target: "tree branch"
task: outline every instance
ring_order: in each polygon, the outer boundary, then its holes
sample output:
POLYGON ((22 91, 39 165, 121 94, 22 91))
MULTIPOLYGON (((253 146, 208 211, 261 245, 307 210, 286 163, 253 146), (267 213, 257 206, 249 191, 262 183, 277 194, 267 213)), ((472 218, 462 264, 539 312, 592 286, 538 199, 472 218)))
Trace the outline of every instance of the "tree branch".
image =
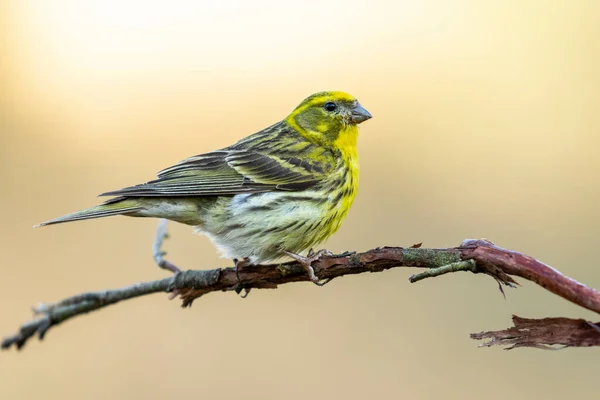
POLYGON ((496 345, 509 346, 506 350, 522 347, 533 347, 543 349, 558 349, 568 347, 579 347, 600 346, 600 323, 594 323, 581 319, 557 318, 531 319, 523 318, 513 315, 514 326, 505 330, 476 333, 470 335, 473 340, 491 339, 481 344, 480 347, 490 347, 496 345), (558 348, 552 345, 558 345, 563 346, 558 348))
MULTIPOLYGON (((367 272, 380 272, 391 268, 404 267, 428 268, 425 272, 412 276, 409 281, 414 282, 452 272, 467 271, 489 275, 498 282, 501 290, 503 285, 514 287, 518 284, 510 275, 523 277, 584 308, 600 313, 600 293, 562 274, 556 270, 526 255, 498 247, 486 240, 466 240, 459 247, 443 249, 420 248, 420 244, 409 248, 395 247, 383 247, 360 253, 347 253, 322 257, 312 264, 319 279, 328 281, 342 276, 367 272)), ((154 248, 154 255, 159 267, 175 272, 173 276, 160 280, 141 283, 123 288, 80 294, 50 305, 42 304, 34 308, 36 318, 22 325, 17 333, 4 339, 0 347, 7 349, 14 346, 19 350, 36 333, 41 341, 50 328, 76 316, 100 309, 124 300, 159 292, 169 292, 172 297, 181 296, 183 307, 191 306, 194 300, 209 292, 260 289, 274 289, 281 284, 310 280, 304 268, 296 262, 269 265, 247 266, 237 272, 234 268, 180 271, 177 267, 165 260, 160 249, 166 234, 165 226, 160 224, 154 248)), ((600 328, 586 321, 584 326, 577 320, 560 319, 564 324, 547 323, 549 319, 541 320, 526 320, 515 317, 515 327, 504 331, 488 332, 472 335, 473 339, 492 338, 484 345, 505 344, 514 347, 530 346, 537 347, 556 343, 568 346, 581 346, 600 345, 600 328), (537 326, 535 339, 517 339, 516 334, 521 338, 525 329, 530 331, 537 326), (568 340, 556 341, 556 332, 566 332, 571 330, 575 332, 568 340)))

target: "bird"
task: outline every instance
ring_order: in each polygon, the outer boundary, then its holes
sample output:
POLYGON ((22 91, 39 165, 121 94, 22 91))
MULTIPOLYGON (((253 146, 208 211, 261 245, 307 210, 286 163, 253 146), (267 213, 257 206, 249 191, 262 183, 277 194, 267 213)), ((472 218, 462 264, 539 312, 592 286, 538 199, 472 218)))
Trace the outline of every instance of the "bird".
POLYGON ((101 204, 40 223, 36 227, 111 216, 148 217, 167 219, 195 227, 195 231, 208 237, 224 257, 233 259, 237 270, 247 265, 255 265, 280 259, 287 256, 302 264, 311 281, 317 283, 318 279, 311 264, 327 251, 312 252, 313 247, 323 242, 339 229, 357 194, 359 178, 359 168, 357 147, 358 125, 373 117, 351 94, 338 91, 324 91, 312 95, 303 100, 286 118, 227 147, 187 158, 159 172, 156 179, 140 184, 100 194, 113 197, 101 204), (300 255, 309 248, 307 256, 300 255))

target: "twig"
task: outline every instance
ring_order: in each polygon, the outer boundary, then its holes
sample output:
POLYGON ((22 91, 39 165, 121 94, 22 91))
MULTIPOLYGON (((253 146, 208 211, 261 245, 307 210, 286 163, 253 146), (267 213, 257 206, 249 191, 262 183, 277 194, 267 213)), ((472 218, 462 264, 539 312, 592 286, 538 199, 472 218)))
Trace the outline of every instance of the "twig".
POLYGON ((510 275, 522 277, 535 283, 561 297, 589 310, 600 313, 600 292, 577 281, 563 274, 557 270, 531 257, 518 252, 501 248, 488 241, 482 240, 466 240, 461 245, 463 258, 474 259, 483 272, 490 274, 498 274, 502 277, 510 275))
POLYGON ((51 304, 41 304, 33 308, 33 313, 40 316, 22 325, 18 333, 14 335, 4 338, 1 345, 4 350, 13 345, 20 349, 30 337, 37 333, 40 340, 42 340, 47 332, 51 327, 59 324, 64 321, 73 317, 93 311, 121 301, 157 292, 166 291, 172 283, 173 278, 165 278, 165 279, 137 284, 117 289, 86 293, 67 298, 57 303, 51 304))
POLYGON ((175 274, 182 272, 178 267, 165 259, 166 252, 162 251, 162 247, 164 240, 169 237, 167 230, 167 220, 162 218, 159 222, 154 243, 153 244, 153 254, 155 261, 160 268, 167 270, 175 274))
MULTIPOLYGON (((336 255, 324 255, 312 264, 318 279, 329 281, 340 276, 370 272, 378 272, 397 267, 429 268, 426 272, 411 277, 412 282, 452 272, 468 271, 490 275, 500 284, 513 287, 518 283, 508 274, 527 278, 562 297, 590 310, 600 313, 600 293, 564 275, 550 267, 526 255, 497 247, 487 240, 466 240, 459 247, 444 249, 388 247, 374 249, 363 253, 347 253, 336 255)), ((161 224, 153 248, 156 261, 161 267, 174 272, 173 276, 160 280, 141 283, 123 288, 77 295, 50 305, 39 305, 34 310, 38 317, 22 325, 18 333, 5 338, 2 343, 2 348, 7 349, 14 345, 20 349, 36 332, 41 340, 50 328, 78 315, 87 313, 121 301, 157 292, 168 292, 181 296, 183 308, 191 305, 194 300, 209 292, 246 290, 253 289, 275 288, 280 284, 310 280, 304 267, 297 262, 269 265, 247 266, 237 273, 234 268, 206 270, 192 270, 181 272, 163 258, 164 254, 160 248, 163 240, 166 236, 166 229, 161 224), (164 267, 169 264, 175 268, 164 267)), ((551 335, 554 325, 546 324, 540 327, 551 335)), ((600 335, 592 326, 587 325, 591 334, 600 335)), ((592 342, 586 339, 585 346, 592 342)))
POLYGON ((465 261, 454 262, 438 268, 432 268, 425 271, 421 273, 413 275, 409 279, 409 283, 414 283, 427 278, 436 277, 445 274, 454 272, 465 271, 476 273, 477 271, 477 265, 474 260, 470 259, 465 261))
POLYGON ((509 346, 506 350, 522 347, 530 347, 553 350, 568 347, 579 347, 600 346, 600 329, 598 325, 582 319, 557 318, 529 319, 513 315, 514 326, 505 330, 484 332, 471 334, 471 338, 478 340, 489 339, 489 341, 482 343, 479 347, 488 347, 496 345, 509 346), (551 347, 557 345, 562 347, 551 347))

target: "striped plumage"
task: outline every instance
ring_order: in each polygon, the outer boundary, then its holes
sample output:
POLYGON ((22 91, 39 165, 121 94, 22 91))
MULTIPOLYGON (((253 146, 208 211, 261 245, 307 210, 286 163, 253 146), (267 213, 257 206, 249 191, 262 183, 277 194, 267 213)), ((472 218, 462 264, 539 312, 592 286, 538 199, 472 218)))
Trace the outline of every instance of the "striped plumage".
POLYGON ((115 197, 98 206, 68 215, 40 224, 45 225, 120 214, 129 216, 165 218, 194 226, 212 240, 227 258, 247 259, 252 263, 269 261, 285 256, 284 252, 299 253, 324 241, 338 229, 354 200, 358 184, 357 124, 372 116, 351 96, 341 92, 321 92, 307 98, 285 119, 226 148, 186 159, 160 172, 157 179, 146 183, 102 194, 115 197))

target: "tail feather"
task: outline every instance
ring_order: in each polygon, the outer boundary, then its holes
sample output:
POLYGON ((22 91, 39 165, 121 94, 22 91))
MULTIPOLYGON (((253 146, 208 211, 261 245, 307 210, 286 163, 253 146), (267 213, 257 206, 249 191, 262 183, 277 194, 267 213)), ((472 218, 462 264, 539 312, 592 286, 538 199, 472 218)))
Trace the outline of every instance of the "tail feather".
POLYGON ((72 213, 35 225, 34 228, 50 225, 74 221, 84 220, 119 215, 126 214, 138 211, 145 210, 132 200, 124 200, 113 203, 107 203, 72 213))

